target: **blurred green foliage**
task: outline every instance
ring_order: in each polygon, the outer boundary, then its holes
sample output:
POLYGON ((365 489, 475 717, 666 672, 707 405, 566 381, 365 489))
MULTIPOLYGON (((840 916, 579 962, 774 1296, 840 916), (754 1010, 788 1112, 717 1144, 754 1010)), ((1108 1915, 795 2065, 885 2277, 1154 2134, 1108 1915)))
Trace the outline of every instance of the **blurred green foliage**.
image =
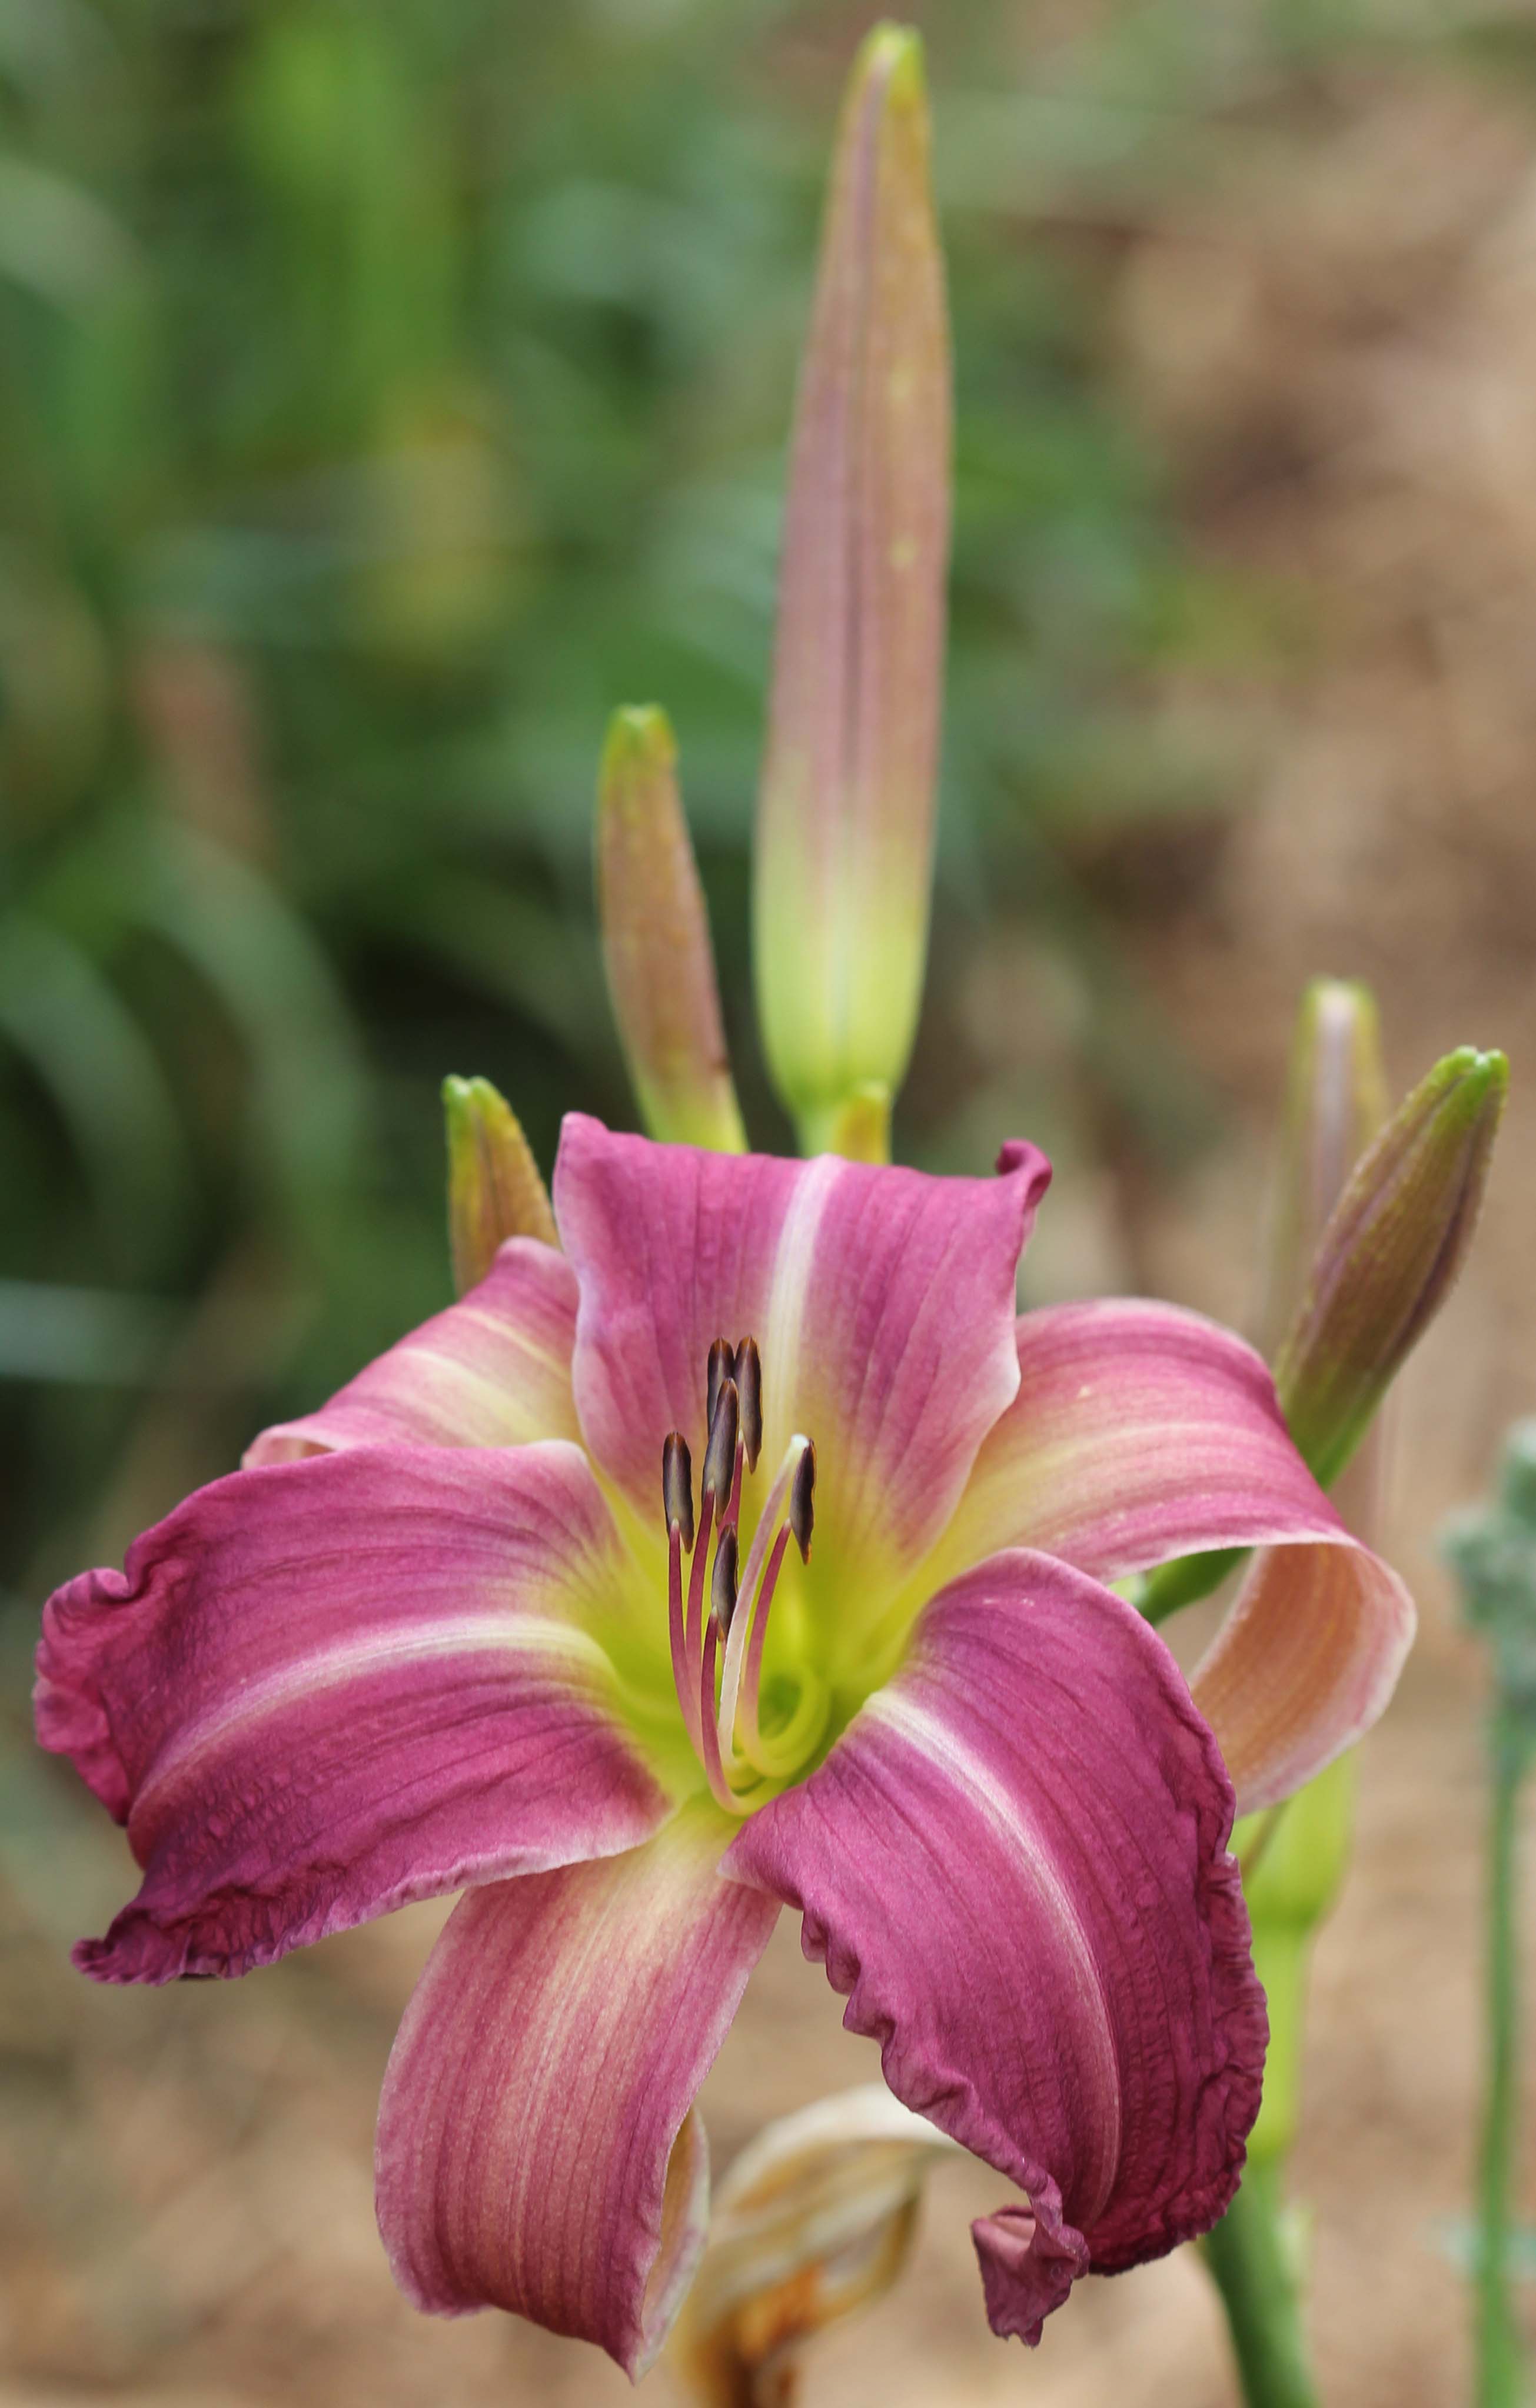
MULTIPOLYGON (((444 1071, 486 1072, 510 1096, 547 1167, 566 1105, 627 1116, 592 929, 588 831, 596 752, 610 707, 654 697, 669 709, 711 896, 743 1096, 760 1140, 779 1137, 747 1028, 745 853, 770 632, 783 450, 829 130, 844 64, 872 10, 722 0, 0 0, 0 1438, 9 1578, 99 1547, 225 1463, 262 1416, 312 1399, 448 1294, 437 1088, 444 1071)), ((1147 1043, 1059 836, 1075 824, 1213 800, 1147 734, 1147 681, 1169 657, 1230 652, 1233 598, 1184 557, 1156 469, 1104 377, 1106 261, 1136 194, 1200 167, 1193 118, 1306 34, 1309 11, 1153 7, 1098 12, 1061 91, 1031 98, 1006 12, 959 1, 926 15, 956 331, 958 500, 940 935, 986 910, 1033 910, 1081 951, 1104 1013, 1106 1075, 1140 1095, 1147 1043)), ((941 1158, 949 1090, 924 1104, 920 1063, 915 1140, 941 1158)))

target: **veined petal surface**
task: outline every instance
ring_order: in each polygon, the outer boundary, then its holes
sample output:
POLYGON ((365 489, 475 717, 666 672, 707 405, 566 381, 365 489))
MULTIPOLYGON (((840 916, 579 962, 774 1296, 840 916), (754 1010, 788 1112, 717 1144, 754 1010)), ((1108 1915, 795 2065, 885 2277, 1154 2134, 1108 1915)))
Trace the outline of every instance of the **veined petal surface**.
POLYGON ((939 1551, 942 1577, 1009 1545, 1044 1548, 1106 1583, 1194 1551, 1259 1548, 1234 1611, 1192 1682, 1197 1702, 1214 1728, 1245 1813, 1290 1793, 1370 1727, 1387 1703, 1414 1634, 1414 1604, 1397 1574, 1352 1536, 1302 1462, 1286 1430, 1267 1366, 1240 1340, 1199 1316, 1160 1303, 1106 1300, 1032 1311, 1018 1321, 1019 1392, 981 1449, 969 1484, 939 1551))
POLYGON ((579 1437, 569 1380, 578 1298, 574 1273, 552 1245, 519 1237, 501 1246, 487 1275, 457 1303, 427 1321, 370 1364, 315 1413, 263 1431, 244 1455, 247 1469, 295 1460, 345 1447, 395 1442, 490 1447, 579 1437))
POLYGON ((447 2315, 495 2304, 600 2345, 637 2377, 657 2354, 704 2245, 709 2208, 708 2145, 692 2100, 723 2039, 779 1911, 767 1896, 721 1877, 718 1865, 731 1828, 711 1806, 695 1803, 631 1854, 476 1890, 459 1904, 441 1936, 403 2022, 383 2088, 376 2157, 379 2220, 397 2282, 421 2308, 447 2315))
POLYGON ((898 2098, 1013 2180, 1028 2196, 973 2228, 993 2327, 1032 2340, 1084 2271, 1112 2271, 1160 2254, 1213 2224, 1234 2193, 1258 2100, 1267 2025, 1229 1836, 1233 1796, 1216 1747, 1164 1644, 1122 1599, 1053 1557, 1016 1550, 991 1557, 926 1607, 900 1673, 863 1707, 811 1780, 783 1793, 743 1827, 725 1866, 803 1913, 803 1945, 847 2000, 847 2028, 880 2039, 886 2081, 898 2098))
POLYGON ((836 1559, 869 1568, 911 1564, 933 1541, 959 1498, 982 1438, 1013 1398, 1019 1375, 1012 1334, 1015 1268, 1050 1168, 1031 1146, 1006 1148, 995 1179, 939 1178, 825 1155, 806 1163, 652 1145, 574 1114, 566 1119, 553 1182, 561 1239, 581 1287, 573 1380, 582 1431, 595 1457, 649 1519, 656 1515, 661 1447, 668 1430, 680 1429, 699 1460, 704 1447, 704 1365, 711 1340, 754 1335, 761 1344, 766 1461, 772 1466, 797 1429, 818 1447, 817 1543, 836 1559))
POLYGON ((609 1659, 582 1625, 624 1575, 624 1557, 586 1458, 571 1444, 553 1442, 514 1451, 357 1448, 311 1461, 232 1475, 197 1493, 130 1549, 125 1571, 87 1572, 56 1593, 46 1611, 35 1704, 41 1744, 66 1756, 126 1829, 144 1884, 104 1939, 80 1942, 76 1962, 101 1980, 162 1982, 186 1973, 236 1974, 415 1898, 632 1847, 663 1820, 668 1803, 615 1715, 609 1659))

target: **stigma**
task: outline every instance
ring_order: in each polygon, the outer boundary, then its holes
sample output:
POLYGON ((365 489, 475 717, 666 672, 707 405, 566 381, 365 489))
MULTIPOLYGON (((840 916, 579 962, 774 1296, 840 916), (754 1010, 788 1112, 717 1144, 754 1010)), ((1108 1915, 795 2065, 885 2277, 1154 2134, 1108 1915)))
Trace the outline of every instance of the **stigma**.
POLYGON ((668 1549, 668 1619, 673 1676, 685 1729, 717 1802, 733 1813, 749 1813, 795 1766, 810 1737, 797 1712, 785 1730, 764 1736, 759 1712, 763 1655, 775 1592, 790 1541, 809 1564, 814 1516, 815 1449, 809 1438, 794 1435, 768 1487, 744 1563, 739 1534, 743 1484, 757 1472, 763 1441, 761 1356, 751 1336, 734 1345, 720 1338, 711 1346, 705 1369, 706 1442, 696 1526, 691 1454, 680 1431, 669 1432, 663 1448, 662 1484, 668 1549))

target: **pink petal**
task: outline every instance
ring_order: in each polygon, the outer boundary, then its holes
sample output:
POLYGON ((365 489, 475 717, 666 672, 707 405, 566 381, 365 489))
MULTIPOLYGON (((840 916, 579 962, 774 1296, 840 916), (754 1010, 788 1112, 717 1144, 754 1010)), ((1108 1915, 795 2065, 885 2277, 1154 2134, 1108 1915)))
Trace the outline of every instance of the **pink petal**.
POLYGON ((464 1446, 506 1446, 579 1435, 569 1383, 578 1292, 571 1268, 551 1246, 522 1237, 503 1244, 487 1276, 458 1303, 429 1320, 368 1366, 315 1413, 263 1431, 244 1455, 246 1468, 281 1463, 350 1446, 400 1442, 464 1446))
POLYGON ((554 1179, 556 1219, 581 1291, 573 1373, 578 1409, 589 1449, 648 1520, 659 1519, 659 1464, 667 1432, 680 1428, 699 1461, 704 1442, 704 1365, 712 1340, 756 1336, 762 1350, 766 1462, 770 1471, 797 1429, 818 1447, 817 1543, 835 1560, 858 1558, 862 1575, 916 1559, 953 1512, 983 1437, 1013 1396, 1019 1379, 1012 1335, 1015 1267, 1050 1168, 1032 1146, 1008 1148, 996 1179, 937 1178, 823 1156, 807 1163, 653 1145, 571 1114, 565 1123, 554 1179))
POLYGON ((1397 1574, 1351 1535, 1302 1462, 1285 1426, 1268 1369, 1242 1340, 1199 1316, 1159 1304, 1113 1300, 1064 1306, 1025 1314, 1018 1324, 1019 1393, 979 1453, 969 1489, 940 1547, 942 1572, 955 1572, 1004 1546, 1041 1547, 1108 1582, 1190 1552, 1234 1547, 1261 1548, 1237 1605, 1194 1679, 1195 1698, 1218 1737, 1244 1813, 1292 1792, 1371 1727, 1389 1699, 1414 1633, 1414 1605, 1397 1574))
POLYGON ((236 1974, 415 1898, 634 1846, 664 1817, 667 1802, 614 1715, 609 1659, 581 1624, 611 1604, 626 1562, 584 1456, 560 1442, 474 1455, 435 1448, 363 1449, 228 1477, 197 1493, 130 1549, 126 1570, 86 1573, 57 1592, 46 1611, 35 1704, 41 1744, 66 1756, 127 1830, 145 1881, 104 1940, 80 1942, 76 1961, 101 1980, 162 1982, 187 1973, 236 1974))
POLYGON ((1234 2194, 1258 2100, 1267 2026, 1235 1863, 1227 1851, 1233 1797, 1216 1749, 1167 1649, 1129 1606, 1053 1557, 1017 1551, 993 1557, 947 1588, 924 1610, 900 1674, 864 1706, 820 1770, 754 1816, 731 1849, 725 1868, 803 1912, 803 1946, 848 1998, 847 2028, 881 2039, 886 2080, 898 2098, 1006 2174, 1029 2196, 974 2228, 993 2327, 1032 2341, 1079 2273, 1138 2263, 1210 2227, 1234 2194))
POLYGON ((423 2309, 449 2315, 495 2304, 600 2345, 637 2377, 655 2356, 691 2279, 708 2227, 708 2145, 692 2100, 719 2047, 778 1914, 776 1904, 718 1874, 730 1826, 707 1804, 687 1809, 632 1854, 475 1891, 454 1910, 408 2010, 384 2081, 377 2148, 378 2215, 397 2283, 423 2309))

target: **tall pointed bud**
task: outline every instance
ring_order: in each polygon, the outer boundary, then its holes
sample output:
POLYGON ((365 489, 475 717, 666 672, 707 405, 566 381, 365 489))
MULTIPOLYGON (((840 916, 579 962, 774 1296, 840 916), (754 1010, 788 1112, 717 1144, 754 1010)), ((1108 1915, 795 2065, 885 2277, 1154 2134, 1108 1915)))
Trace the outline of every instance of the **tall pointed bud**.
POLYGON ((1292 1046, 1273 1199, 1264 1322, 1267 1351, 1281 1345, 1303 1298, 1314 1252, 1351 1172, 1378 1135, 1388 1112, 1376 1005, 1369 990, 1361 983, 1324 978, 1312 981, 1303 994, 1292 1046))
POLYGON ((520 1122, 495 1086, 487 1079, 448 1077, 442 1086, 448 1153, 448 1198, 450 1239, 455 1290, 461 1296, 486 1275, 499 1245, 509 1238, 523 1235, 556 1248, 560 1245, 548 1194, 520 1122))
POLYGON ((738 2157, 716 2191, 706 2251, 668 2348, 667 2362, 682 2390, 703 2408, 742 2408, 746 2402, 787 2401, 797 2395, 797 2360, 807 2341, 889 2290, 907 2261, 926 2176, 956 2145, 875 2084, 831 2098, 766 2127, 738 2157))
POLYGON ((1296 1443, 1321 1484, 1329 1486, 1356 1449, 1389 1383, 1455 1284, 1474 1230, 1507 1090, 1508 1069, 1504 1054, 1464 1048, 1443 1058, 1405 1101, 1352 1174, 1319 1243, 1304 1298, 1275 1364, 1277 1390, 1296 1443))
POLYGON ((926 953, 948 556, 951 417, 949 344, 942 266, 929 186, 929 133, 920 40, 913 32, 883 24, 865 39, 853 71, 837 138, 811 332, 797 397, 782 555, 773 682, 756 833, 754 955, 759 1012, 769 1069, 810 1152, 833 1144, 845 1101, 873 1082, 895 1095, 909 1062, 926 953))
MULTIPOLYGON (((1279 1153, 1269 1263, 1265 1339, 1271 1349, 1283 1339, 1305 1299, 1316 1252, 1352 1174, 1380 1133, 1388 1111, 1377 1011, 1371 992, 1359 983, 1320 978, 1304 991, 1293 1043, 1279 1153)), ((1241 1821, 1233 1835, 1250 1917, 1255 1965, 1265 1991, 1270 2027, 1260 2114, 1249 2139, 1249 2166, 1283 2165, 1294 2143, 1299 2119, 1306 2000, 1312 1945, 1342 1886, 1352 1847, 1357 1763, 1351 1750, 1285 1803, 1241 1821)), ((1382 1468, 1382 1422, 1379 1418, 1338 1484, 1335 1500, 1356 1534, 1375 1544, 1382 1468)))
POLYGON ((658 708, 620 709, 611 721, 599 771, 596 859, 599 915, 609 986, 624 1054, 646 1128, 653 1139, 726 1152, 743 1152, 746 1141, 726 1054, 706 905, 678 791, 676 745, 668 718, 658 708))

